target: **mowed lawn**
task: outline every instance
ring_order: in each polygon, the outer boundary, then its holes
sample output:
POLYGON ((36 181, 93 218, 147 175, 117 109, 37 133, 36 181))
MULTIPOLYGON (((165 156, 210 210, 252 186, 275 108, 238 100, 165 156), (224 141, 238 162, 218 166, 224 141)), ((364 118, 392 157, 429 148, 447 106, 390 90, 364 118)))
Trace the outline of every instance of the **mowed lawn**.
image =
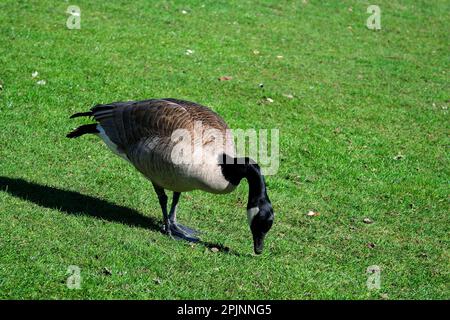
POLYGON ((449 299, 449 105, 449 1, 431 1, 205 1, 42 1, 1 0, 0 5, 0 265, 0 298, 5 299, 99 299, 432 299, 449 299), (84 111, 98 103, 166 97, 180 98, 206 104, 225 118, 231 128, 280 129, 280 166, 277 174, 267 177, 268 192, 276 214, 274 226, 267 237, 265 254, 255 257, 246 218, 247 182, 242 183, 233 194, 218 195, 196 192, 182 194, 178 215, 181 222, 203 231, 202 242, 194 245, 169 239, 160 232, 161 213, 157 198, 149 182, 124 161, 113 155, 98 138, 85 136, 75 140, 65 139, 65 133, 90 119, 68 119, 73 112, 84 111), (81 30, 69 30, 66 26, 68 5, 78 5, 81 10, 81 30), (368 5, 377 4, 381 9, 381 31, 367 29, 368 5), (80 267, 81 289, 67 288, 68 266, 80 267), (368 266, 380 267, 380 288, 368 290, 368 266), (232 80, 218 81, 222 76, 231 76, 232 80))

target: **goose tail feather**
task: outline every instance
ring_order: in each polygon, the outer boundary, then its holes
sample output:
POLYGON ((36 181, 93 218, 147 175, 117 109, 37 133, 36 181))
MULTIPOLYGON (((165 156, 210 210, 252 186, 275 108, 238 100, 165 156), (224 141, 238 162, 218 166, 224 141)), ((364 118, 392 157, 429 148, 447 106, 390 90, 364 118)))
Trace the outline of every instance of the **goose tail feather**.
POLYGON ((93 112, 91 111, 87 111, 89 112, 84 112, 76 113, 71 116, 70 115, 70 119, 79 117, 88 116, 93 116, 93 112))
POLYGON ((76 138, 85 134, 95 134, 99 133, 99 130, 97 128, 97 124, 86 124, 88 125, 83 125, 75 129, 66 135, 67 138, 76 138))

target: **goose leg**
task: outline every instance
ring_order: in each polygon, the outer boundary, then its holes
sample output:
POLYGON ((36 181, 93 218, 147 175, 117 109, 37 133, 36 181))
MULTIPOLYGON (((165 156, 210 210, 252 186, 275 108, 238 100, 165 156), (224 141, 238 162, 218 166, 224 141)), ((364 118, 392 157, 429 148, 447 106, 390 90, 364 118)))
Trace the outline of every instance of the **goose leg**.
MULTIPOLYGON (((167 212, 167 201, 168 199, 163 188, 155 184, 153 184, 156 193, 158 197, 161 208, 163 213, 164 227, 164 232, 173 238, 179 240, 186 240, 192 242, 196 242, 200 240, 189 233, 179 227, 175 221, 171 221, 167 212)), ((173 211, 177 210, 175 208, 173 211)), ((176 208, 176 202, 175 205, 176 208)), ((178 197, 179 199, 179 194, 178 197)), ((173 203, 172 206, 173 208, 173 203)), ((171 211, 172 213, 172 208, 171 211)))
POLYGON ((200 232, 196 230, 178 223, 177 224, 176 217, 177 206, 181 193, 179 192, 174 192, 173 195, 172 203, 169 215, 169 220, 171 224, 175 224, 179 229, 183 230, 185 234, 189 235, 190 237, 195 238, 198 240, 200 240, 195 237, 195 235, 200 233, 200 232))
POLYGON ((166 194, 165 193, 164 189, 155 184, 153 184, 154 189, 158 197, 159 202, 162 210, 163 216, 164 227, 164 231, 167 233, 169 229, 169 220, 167 212, 167 202, 168 198, 166 194))

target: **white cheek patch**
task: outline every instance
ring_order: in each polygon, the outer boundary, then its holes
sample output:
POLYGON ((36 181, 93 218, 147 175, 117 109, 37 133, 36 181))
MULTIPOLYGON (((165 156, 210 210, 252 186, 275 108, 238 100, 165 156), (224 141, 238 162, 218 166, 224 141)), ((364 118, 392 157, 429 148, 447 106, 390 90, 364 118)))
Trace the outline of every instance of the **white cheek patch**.
POLYGON ((254 207, 247 210, 248 225, 249 224, 250 226, 254 218, 258 213, 259 212, 259 208, 258 207, 254 207))

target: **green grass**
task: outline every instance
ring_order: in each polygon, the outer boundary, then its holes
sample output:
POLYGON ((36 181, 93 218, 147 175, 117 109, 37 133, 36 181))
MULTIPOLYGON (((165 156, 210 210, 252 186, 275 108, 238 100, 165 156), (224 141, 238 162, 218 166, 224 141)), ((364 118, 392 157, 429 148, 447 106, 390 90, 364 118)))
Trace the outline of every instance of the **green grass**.
POLYGON ((382 30, 377 32, 366 29, 368 1, 227 1, 108 1, 103 3, 80 0, 67 2, 2 0, 0 4, 0 178, 0 299, 52 298, 251 299, 449 299, 449 118, 449 1, 376 1, 382 12, 382 30), (68 120, 69 115, 100 103, 170 96, 195 101, 212 107, 234 128, 280 128, 280 172, 267 178, 269 194, 277 216, 263 256, 254 256, 245 211, 248 184, 242 183, 234 193, 220 196, 197 192, 181 195, 179 220, 204 232, 201 243, 193 246, 169 239, 158 231, 161 217, 158 202, 150 184, 122 159, 113 156, 96 136, 67 140, 64 134, 83 121, 68 120), (70 3, 81 7, 81 30, 67 30, 65 10, 70 3), (381 290, 368 290, 366 268, 373 264, 381 267, 381 290), (82 279, 80 291, 66 288, 68 265, 80 266, 82 279), (215 253, 208 248, 214 244, 230 248, 215 253), (309 209, 320 212, 319 217, 306 216, 309 209), (232 81, 217 81, 223 75, 233 76, 232 81), (40 75, 34 79, 30 75, 36 70, 40 75), (367 216, 373 224, 362 223, 367 216), (47 85, 35 84, 43 78, 47 85))

